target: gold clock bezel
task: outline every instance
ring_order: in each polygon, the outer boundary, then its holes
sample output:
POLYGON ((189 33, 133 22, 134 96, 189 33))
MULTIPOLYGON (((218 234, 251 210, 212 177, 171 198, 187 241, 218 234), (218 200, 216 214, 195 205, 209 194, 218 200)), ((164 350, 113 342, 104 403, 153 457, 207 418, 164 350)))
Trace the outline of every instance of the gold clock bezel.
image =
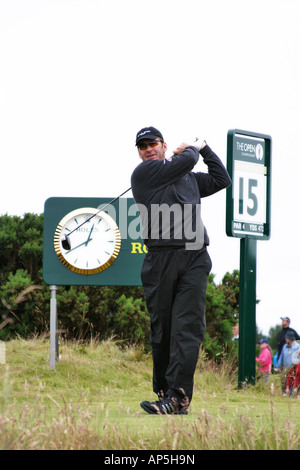
POLYGON ((63 218, 59 223, 55 231, 54 238, 54 247, 56 254, 63 265, 73 272, 80 274, 87 275, 96 274, 105 270, 113 264, 119 254, 121 246, 121 235, 118 227, 116 223, 113 218, 106 213, 94 208, 87 207, 78 209, 72 211, 65 216, 63 218), (79 268, 71 264, 64 256, 65 250, 62 249, 60 240, 62 232, 66 224, 73 218, 85 214, 96 215, 106 220, 113 230, 114 234, 115 242, 114 250, 109 259, 102 265, 96 268, 91 269, 85 268, 79 268))

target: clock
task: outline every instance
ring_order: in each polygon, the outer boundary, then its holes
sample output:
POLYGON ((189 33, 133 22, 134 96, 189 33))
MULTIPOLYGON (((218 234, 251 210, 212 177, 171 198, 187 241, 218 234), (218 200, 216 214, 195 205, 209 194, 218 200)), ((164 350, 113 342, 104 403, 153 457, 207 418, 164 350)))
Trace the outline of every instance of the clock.
POLYGON ((115 261, 119 253, 121 245, 121 237, 119 229, 113 218, 106 213, 94 208, 87 207, 74 210, 66 215, 59 223, 55 231, 54 240, 54 247, 56 254, 61 262, 70 270, 79 274, 94 274, 105 270, 115 261), (71 241, 71 245, 68 250, 63 247, 62 241, 67 235, 71 241))

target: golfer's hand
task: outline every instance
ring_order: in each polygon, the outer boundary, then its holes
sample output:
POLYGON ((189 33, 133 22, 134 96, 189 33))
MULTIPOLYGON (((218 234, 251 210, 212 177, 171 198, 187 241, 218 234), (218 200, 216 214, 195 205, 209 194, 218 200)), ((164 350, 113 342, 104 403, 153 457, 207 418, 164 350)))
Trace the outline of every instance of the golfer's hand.
POLYGON ((173 151, 174 155, 178 155, 184 151, 186 147, 191 146, 187 143, 182 143, 176 148, 177 149, 173 151))
POLYGON ((177 155, 183 152, 183 149, 184 151, 186 147, 192 146, 194 147, 200 152, 201 149, 206 145, 206 141, 204 140, 201 144, 200 141, 197 137, 194 142, 183 142, 173 151, 174 155, 177 155))

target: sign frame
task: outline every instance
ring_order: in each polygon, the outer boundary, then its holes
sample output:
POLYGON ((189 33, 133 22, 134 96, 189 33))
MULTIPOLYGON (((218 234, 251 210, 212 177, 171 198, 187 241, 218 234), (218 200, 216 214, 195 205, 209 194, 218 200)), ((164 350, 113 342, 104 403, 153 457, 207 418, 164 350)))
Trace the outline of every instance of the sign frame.
POLYGON ((110 202, 111 198, 50 197, 46 200, 44 209, 43 254, 43 279, 49 285, 80 285, 103 286, 113 285, 118 286, 141 286, 141 281, 140 274, 144 258, 146 252, 143 240, 139 237, 132 239, 128 230, 131 223, 135 224, 139 224, 139 215, 133 198, 120 198, 118 204, 113 205, 116 215, 116 222, 119 227, 121 235, 121 247, 120 252, 115 262, 107 269, 96 274, 79 274, 70 270, 59 260, 54 248, 54 237, 57 226, 64 216, 74 210, 79 208, 86 207, 97 208, 110 202), (141 249, 135 249, 138 245, 141 249))
POLYGON ((227 169, 232 181, 232 185, 226 189, 226 232, 227 236, 239 238, 247 238, 259 240, 268 240, 271 235, 271 164, 272 142, 271 136, 264 134, 237 129, 228 130, 227 137, 227 169))

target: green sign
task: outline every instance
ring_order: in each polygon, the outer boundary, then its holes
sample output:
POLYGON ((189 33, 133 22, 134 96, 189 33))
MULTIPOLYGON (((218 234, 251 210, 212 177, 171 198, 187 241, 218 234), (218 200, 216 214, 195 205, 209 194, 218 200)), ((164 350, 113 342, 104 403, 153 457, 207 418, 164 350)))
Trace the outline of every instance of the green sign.
POLYGON ((227 168, 232 180, 232 186, 227 189, 226 208, 226 232, 228 236, 240 238, 240 291, 239 314, 239 371, 238 376, 239 386, 255 382, 256 366, 255 354, 256 350, 255 340, 256 336, 256 266, 257 240, 270 239, 270 210, 271 200, 270 196, 271 178, 271 136, 238 130, 229 130, 227 136, 227 168))
POLYGON ((243 238, 247 237, 261 240, 270 238, 270 203, 271 199, 270 194, 271 188, 271 136, 245 131, 235 129, 228 131, 227 140, 227 168, 232 180, 232 185, 227 189, 226 210, 226 232, 228 236, 243 238))
POLYGON ((147 250, 141 238, 140 218, 133 198, 122 198, 104 210, 105 214, 103 217, 98 216, 88 220, 90 216, 96 213, 98 209, 110 202, 110 198, 59 198, 53 197, 45 201, 44 214, 43 278, 48 285, 141 285, 140 274, 143 261, 147 250), (71 248, 63 249, 61 239, 65 234, 70 234, 71 248), (104 239, 102 244, 101 232, 104 239), (110 233, 114 234, 109 238, 110 233))

